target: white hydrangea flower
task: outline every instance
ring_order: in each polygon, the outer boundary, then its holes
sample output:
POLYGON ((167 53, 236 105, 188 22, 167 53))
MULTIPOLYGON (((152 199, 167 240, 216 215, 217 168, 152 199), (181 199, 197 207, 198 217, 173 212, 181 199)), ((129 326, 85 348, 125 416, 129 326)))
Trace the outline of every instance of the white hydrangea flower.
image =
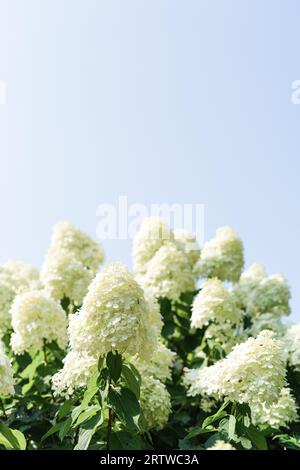
POLYGON ((256 263, 241 275, 240 281, 236 286, 235 291, 240 303, 246 314, 255 317, 265 314, 269 314, 280 319, 281 316, 290 314, 290 308, 289 304, 290 296, 290 289, 284 277, 279 274, 268 276, 262 266, 256 263))
POLYGON ((210 397, 205 396, 200 398, 200 409, 204 411, 206 413, 211 413, 214 408, 216 405, 216 401, 215 399, 210 397))
POLYGON ((14 382, 13 371, 12 366, 10 360, 6 354, 2 343, 0 340, 0 396, 11 395, 15 394, 14 393, 14 382))
POLYGON ((66 297, 76 306, 81 305, 89 285, 94 277, 98 267, 104 260, 104 254, 100 245, 76 227, 69 223, 65 222, 60 222, 54 226, 51 244, 43 265, 41 275, 41 279, 45 288, 54 299, 60 300, 66 297))
POLYGON ((42 349, 45 341, 48 342, 56 341, 60 348, 65 349, 67 342, 67 320, 66 315, 60 304, 48 297, 46 293, 40 290, 36 290, 17 295, 12 305, 11 309, 13 333, 11 339, 11 344, 12 348, 16 354, 20 354, 32 347, 42 349))
POLYGON ((146 301, 148 305, 149 313, 149 330, 151 329, 152 333, 148 333, 151 334, 153 338, 160 338, 163 326, 163 321, 161 313, 159 304, 156 298, 150 295, 149 296, 146 292, 144 293, 146 301))
POLYGON ((196 272, 202 277, 207 278, 217 277, 221 280, 226 281, 224 280, 235 282, 239 280, 242 269, 244 265, 244 252, 242 242, 234 230, 230 227, 222 227, 216 230, 216 236, 212 239, 204 244, 199 261, 195 267, 196 272))
POLYGON ((194 299, 192 309, 191 326, 195 328, 201 328, 206 325, 208 325, 212 320, 222 324, 228 322, 235 324, 239 323, 241 316, 241 310, 239 309, 235 295, 227 289, 224 283, 218 279, 208 279, 203 284, 200 291, 194 299))
POLYGON ((74 258, 85 266, 95 271, 97 270, 98 266, 104 262, 104 253, 100 244, 91 239, 90 237, 75 226, 67 222, 59 222, 54 227, 51 243, 51 247, 59 251, 66 251, 73 254, 74 258))
POLYGON ((286 325, 281 322, 280 318, 274 317, 272 313, 266 313, 253 317, 252 321, 253 321, 252 325, 249 330, 250 336, 257 336, 261 331, 266 329, 274 331, 277 335, 281 336, 285 333, 286 329, 286 325))
POLYGON ((98 359, 96 356, 92 356, 85 352, 75 351, 70 351, 64 359, 64 367, 52 377, 52 382, 55 395, 60 395, 71 396, 76 389, 86 387, 89 379, 94 371, 97 367, 98 359))
POLYGON ((141 343, 141 331, 149 318, 149 306, 146 301, 142 290, 124 265, 116 263, 109 265, 98 274, 91 284, 83 303, 82 309, 77 317, 77 321, 72 322, 70 333, 70 343, 73 350, 87 350, 92 354, 104 355, 110 351, 117 351, 121 354, 145 353, 146 357, 149 356, 148 345, 141 343))
POLYGON ((158 250, 153 258, 148 262, 146 274, 138 279, 145 291, 148 292, 156 297, 164 297, 175 300, 178 300, 182 292, 193 291, 195 288, 195 278, 190 265, 186 256, 174 243, 171 242, 164 245, 158 250))
POLYGON ((144 219, 133 241, 133 260, 135 273, 144 275, 147 269, 147 264, 160 248, 167 242, 174 239, 174 236, 171 229, 166 224, 162 218, 156 217, 149 217, 144 219))
POLYGON ((207 450, 222 450, 220 451, 227 450, 237 450, 229 443, 224 442, 226 441, 221 440, 217 440, 212 447, 207 448, 207 450))
POLYGON ((295 370, 300 372, 300 324, 296 324, 289 327, 286 332, 283 338, 285 355, 288 365, 294 367, 295 370))
POLYGON ((293 422, 298 420, 297 406, 294 398, 289 388, 283 388, 280 394, 278 401, 273 404, 268 405, 263 402, 258 402, 254 404, 251 408, 251 412, 252 420, 254 424, 267 424, 272 427, 277 429, 281 427, 287 427, 289 423, 293 422))
POLYGON ((81 305, 86 294, 89 286, 95 276, 95 272, 83 265, 80 261, 76 260, 70 252, 63 250, 55 250, 49 252, 42 269, 41 278, 46 290, 53 299, 60 300, 66 297, 77 306, 81 305))
POLYGON ((142 381, 140 393, 140 398, 141 408, 145 418, 148 429, 161 430, 166 424, 168 420, 171 409, 171 402, 169 393, 163 383, 150 375, 146 375, 142 377, 142 381))
POLYGON ((10 309, 15 296, 20 293, 33 289, 40 289, 39 273, 34 267, 29 264, 19 261, 13 261, 9 260, 0 267, 0 337, 4 335, 11 327, 11 320, 10 309))
POLYGON ((142 361, 137 357, 133 358, 132 362, 137 368, 140 372, 143 377, 145 374, 150 375, 164 383, 171 378, 171 373, 172 369, 175 359, 176 354, 168 348, 160 340, 157 342, 157 346, 150 361, 142 361))
POLYGON ((198 243, 194 234, 182 229, 174 229, 174 237, 177 244, 180 249, 184 252, 187 257, 190 264, 192 268, 199 259, 200 255, 200 248, 198 243))
POLYGON ((273 404, 277 399, 279 394, 285 383, 285 373, 286 373, 282 351, 283 344, 274 338, 274 332, 265 330, 260 333, 256 339, 250 338, 245 342, 235 346, 228 356, 211 366, 198 369, 186 370, 184 381, 186 385, 190 387, 187 394, 191 396, 200 395, 207 395, 220 399, 225 398, 233 402, 253 404, 259 401, 263 401, 267 404, 273 404))
MULTIPOLYGON (((98 274, 89 287, 88 293, 84 299, 82 308, 78 313, 71 316, 69 324, 69 334, 71 353, 80 354, 84 357, 95 360, 111 351, 117 351, 121 354, 131 357, 137 354, 143 360, 150 358, 156 346, 158 330, 155 303, 148 304, 140 287, 124 265, 116 263, 109 265, 98 274), (156 320, 152 325, 153 316, 156 320)), ((66 360, 64 367, 54 382, 54 388, 59 381, 59 390, 64 389, 64 379, 68 381, 65 385, 67 389, 71 380, 72 371, 63 371, 69 367, 70 361, 66 360)))

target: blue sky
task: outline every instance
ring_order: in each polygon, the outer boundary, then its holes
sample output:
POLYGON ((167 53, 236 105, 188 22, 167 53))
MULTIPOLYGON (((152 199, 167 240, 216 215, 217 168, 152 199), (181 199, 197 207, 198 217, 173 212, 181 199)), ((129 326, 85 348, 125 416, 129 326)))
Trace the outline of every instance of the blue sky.
MULTIPOLYGON (((1 214, 0 262, 10 258, 20 259, 40 265, 49 242, 51 227, 57 220, 68 219, 95 237, 97 223, 96 210, 100 203, 116 203, 120 195, 127 195, 129 203, 201 203, 205 205, 205 239, 210 238, 217 227, 225 224, 234 226, 244 240, 247 265, 255 261, 261 261, 270 273, 283 272, 292 286, 294 320, 300 317, 299 245, 300 233, 299 209, 300 139, 299 135, 300 107, 291 103, 291 83, 300 78, 299 2, 295 0, 127 0, 0 0, 0 79, 7 84, 7 102, 0 106, 1 214)), ((107 241, 104 245, 108 259, 130 262, 130 241, 107 241)))

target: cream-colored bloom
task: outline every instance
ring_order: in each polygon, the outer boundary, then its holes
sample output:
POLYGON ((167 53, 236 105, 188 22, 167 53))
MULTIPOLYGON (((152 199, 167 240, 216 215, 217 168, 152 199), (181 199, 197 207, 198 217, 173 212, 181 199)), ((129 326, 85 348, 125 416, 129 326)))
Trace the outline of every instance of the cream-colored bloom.
POLYGON ((199 247, 193 234, 191 234, 183 230, 171 230, 160 217, 149 217, 144 220, 139 231, 134 239, 133 248, 134 270, 136 278, 146 292, 157 297, 164 297, 175 300, 179 299, 181 293, 195 289, 196 275, 193 270, 194 263, 199 257, 199 247))
POLYGON ((207 325, 212 321, 216 321, 221 324, 223 323, 230 322, 233 324, 237 324, 241 318, 241 312, 237 304, 237 301, 235 295, 227 289, 224 283, 218 279, 208 279, 203 284, 200 291, 193 301, 192 312, 191 326, 197 328, 201 328, 206 325, 207 325))
POLYGON ((252 325, 248 332, 250 336, 256 336, 263 330, 268 329, 274 331, 277 335, 281 336, 285 333, 286 329, 286 325, 282 323, 280 318, 274 317, 273 313, 263 313, 265 314, 258 315, 252 318, 252 325))
POLYGON ((62 395, 71 396, 76 389, 86 387, 89 379, 94 371, 97 367, 98 359, 96 356, 92 356, 85 352, 75 351, 70 351, 64 359, 64 365, 62 369, 53 376, 52 381, 55 395, 62 395))
POLYGON ((83 265, 80 261, 76 260, 70 252, 63 250, 54 250, 49 253, 44 264, 41 275, 41 278, 46 290, 53 299, 58 300, 65 298, 69 298, 73 304, 78 306, 81 305, 86 294, 89 286, 95 276, 95 272, 83 265))
POLYGON ((152 331, 151 335, 155 338, 159 338, 161 336, 161 332, 163 327, 163 323, 162 316, 160 312, 160 307, 158 302, 156 298, 150 295, 148 295, 145 291, 145 298, 148 305, 149 315, 149 320, 148 329, 152 331))
POLYGON ((146 273, 143 277, 138 279, 145 291, 148 292, 156 297, 164 297, 175 300, 178 300, 182 292, 193 291, 195 288, 195 278, 190 265, 186 256, 174 243, 171 242, 162 246, 148 263, 146 273))
POLYGON ((148 429, 160 430, 165 426, 168 420, 171 409, 171 403, 170 396, 164 384, 150 375, 146 375, 142 377, 140 397, 141 408, 145 418, 148 429))
POLYGON ((132 362, 137 368, 140 372, 142 376, 146 375, 150 375, 164 383, 171 378, 172 369, 175 359, 176 354, 168 348, 160 340, 157 342, 157 346, 150 360, 146 361, 142 361, 139 357, 133 358, 132 362))
POLYGON ((244 259, 243 246, 242 242, 234 230, 230 227, 222 227, 216 230, 216 236, 212 239, 204 244, 200 258, 195 268, 197 273, 202 277, 207 278, 216 277, 223 281, 227 280, 228 281, 237 282, 240 276, 244 263, 244 259))
POLYGON ((222 440, 217 440, 213 446, 206 449, 209 450, 237 450, 229 443, 227 443, 222 440))
POLYGON ((144 219, 133 241, 133 254, 134 270, 136 274, 145 274, 147 268, 147 264, 161 247, 167 242, 174 239, 174 236, 172 231, 167 225, 162 218, 156 217, 149 217, 144 219))
POLYGON ((286 281, 282 275, 278 274, 267 276, 262 266, 258 264, 254 264, 246 271, 242 274, 239 282, 236 286, 235 291, 240 303, 246 314, 254 317, 266 314, 272 315, 275 318, 279 318, 283 315, 290 315, 290 309, 289 303, 290 297, 290 290, 286 281))
POLYGON ((14 384, 13 371, 12 366, 10 360, 6 354, 2 343, 0 340, 0 396, 11 395, 15 394, 14 393, 14 384))
POLYGON ((44 342, 49 342, 56 341, 60 348, 65 349, 67 341, 67 320, 66 315, 60 304, 48 297, 46 293, 40 290, 36 290, 23 293, 18 295, 13 302, 11 310, 12 320, 12 325, 14 332, 11 338, 11 344, 15 353, 20 354, 32 347, 42 350, 44 342))
POLYGON ((68 368, 76 354, 82 355, 83 360, 93 361, 113 350, 121 354, 131 357, 137 354, 141 360, 146 360, 151 357, 157 344, 158 327, 157 323, 157 311, 154 303, 148 304, 140 287, 124 265, 116 263, 109 265, 98 274, 90 285, 81 310, 70 318, 69 329, 70 346, 72 355, 70 360, 66 359, 63 370, 59 373, 53 383, 55 389, 59 383, 58 394, 64 389, 64 380, 66 380, 65 388, 69 389, 77 383, 77 377, 72 383, 72 370, 66 372, 64 369, 68 368), (154 316, 155 322, 151 323, 154 316))
POLYGON ((199 259, 200 255, 200 248, 198 243, 194 234, 182 229, 174 229, 174 236, 175 240, 177 243, 179 248, 184 252, 187 257, 190 264, 192 268, 199 259))
POLYGON ((68 222, 60 222, 55 225, 53 231, 50 248, 46 257, 42 268, 41 277, 42 282, 45 288, 54 299, 60 300, 66 297, 75 305, 81 305, 84 296, 91 281, 95 275, 98 267, 104 260, 104 254, 101 246, 76 227, 68 222))
POLYGON ((74 258, 85 266, 93 270, 97 270, 98 266, 104 262, 104 253, 100 245, 75 226, 67 222, 59 222, 54 226, 51 244, 51 247, 57 250, 64 250, 73 254, 74 258))
POLYGON ((200 409, 204 411, 206 413, 211 413, 214 408, 215 407, 217 402, 216 401, 215 399, 207 396, 203 396, 200 400, 200 409))
POLYGON ((280 394, 278 401, 273 404, 269 405, 263 402, 258 402, 254 404, 251 408, 251 412, 252 420, 254 424, 267 424, 274 428, 286 427, 289 423, 298 420, 297 406, 294 398, 289 388, 283 388, 280 394))
POLYGON ((225 398, 233 402, 253 404, 259 401, 263 401, 267 404, 275 403, 285 383, 285 373, 286 373, 282 351, 282 343, 274 338, 274 333, 268 330, 263 330, 256 339, 250 338, 245 342, 235 346, 225 359, 219 361, 215 364, 211 366, 198 369, 187 370, 185 377, 185 384, 190 387, 188 391, 188 395, 206 395, 221 399, 225 398))
POLYGON ((121 354, 140 354, 148 356, 152 354, 153 348, 148 352, 148 345, 141 343, 140 333, 145 321, 146 325, 149 318, 149 307, 146 301, 142 290, 124 265, 115 263, 109 265, 98 274, 91 284, 83 303, 82 309, 72 323, 70 331, 70 343, 73 350, 86 350, 92 354, 104 355, 110 351, 117 351, 121 354))
POLYGON ((36 289, 40 288, 39 273, 34 267, 29 264, 18 261, 9 261, 0 266, 0 337, 10 329, 11 321, 10 309, 13 301, 16 295, 31 289, 36 289))
POLYGON ((289 327, 286 332, 283 338, 285 355, 288 365, 294 368, 295 370, 300 372, 300 324, 296 324, 289 327))

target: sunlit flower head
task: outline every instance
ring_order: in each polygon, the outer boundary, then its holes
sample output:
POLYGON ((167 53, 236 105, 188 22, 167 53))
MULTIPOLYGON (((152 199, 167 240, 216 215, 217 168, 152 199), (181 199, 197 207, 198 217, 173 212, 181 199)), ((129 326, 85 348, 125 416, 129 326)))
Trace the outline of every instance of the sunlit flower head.
POLYGON ((18 295, 13 302, 11 310, 12 320, 12 326, 14 331, 11 338, 12 349, 18 354, 22 353, 32 347, 39 349, 43 348, 44 342, 50 342, 55 341, 61 349, 65 349, 67 342, 67 320, 66 315, 60 304, 48 297, 46 293, 40 290, 36 290, 23 293, 18 295))
POLYGON ((235 324, 239 322, 241 318, 241 310, 239 309, 235 295, 230 291, 228 289, 223 282, 218 279, 208 279, 203 284, 200 291, 195 298, 193 303, 191 323, 192 327, 201 328, 206 325, 208 325, 212 320, 222 324, 228 322, 235 324))
POLYGON ((148 376, 142 377, 141 392, 140 397, 141 407, 148 429, 161 430, 166 424, 168 420, 171 409, 171 402, 169 393, 164 384, 150 375, 148 376))
POLYGON ((220 360, 212 366, 204 367, 197 369, 186 370, 185 383, 189 387, 188 394, 192 396, 198 395, 206 395, 221 399, 225 398, 233 402, 253 404, 259 401, 263 401, 267 404, 272 404, 277 400, 281 390, 285 383, 285 375, 286 371, 282 351, 282 343, 274 338, 274 333, 268 330, 264 330, 259 334, 257 338, 250 338, 245 342, 235 346, 225 359, 220 360))
POLYGON ((217 229, 215 237, 204 244, 200 258, 195 268, 197 273, 204 278, 210 278, 215 277, 225 281, 238 282, 244 263, 244 252, 242 242, 234 230, 230 227, 222 227, 217 229))

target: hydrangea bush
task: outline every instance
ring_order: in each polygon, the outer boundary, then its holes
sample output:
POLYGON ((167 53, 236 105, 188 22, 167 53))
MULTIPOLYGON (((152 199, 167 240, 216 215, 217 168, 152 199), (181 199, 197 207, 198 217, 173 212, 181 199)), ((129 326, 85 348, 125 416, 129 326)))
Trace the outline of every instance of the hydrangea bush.
POLYGON ((290 313, 290 290, 285 278, 279 274, 268 275, 263 266, 257 263, 244 270, 244 247, 237 233, 230 227, 219 227, 214 238, 200 248, 194 235, 179 229, 173 230, 160 218, 152 217, 144 220, 133 242, 133 271, 119 263, 109 263, 103 268, 104 253, 100 245, 72 224, 63 221, 55 225, 49 249, 40 272, 26 263, 9 261, 0 267, 0 449, 23 449, 75 449, 236 450, 300 449, 300 325, 289 323, 286 318, 290 313))

